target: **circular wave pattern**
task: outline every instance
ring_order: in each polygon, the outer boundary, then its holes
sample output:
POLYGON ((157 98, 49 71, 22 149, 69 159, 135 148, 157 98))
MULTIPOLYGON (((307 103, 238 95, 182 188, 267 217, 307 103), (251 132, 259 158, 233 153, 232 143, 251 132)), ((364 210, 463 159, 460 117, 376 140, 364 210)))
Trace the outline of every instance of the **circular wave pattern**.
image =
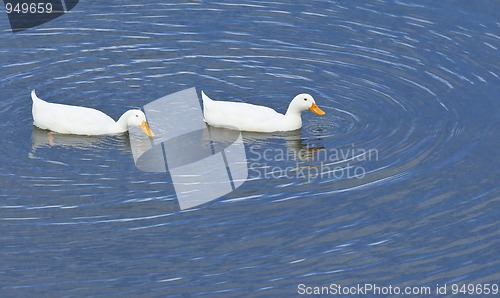
MULTIPOLYGON (((386 283, 482 281, 493 277, 495 262, 479 263, 489 257, 495 258, 490 241, 498 235, 493 213, 498 204, 498 189, 491 177, 497 174, 496 162, 484 157, 496 148, 492 139, 498 138, 499 104, 494 100, 498 93, 498 22, 481 7, 449 7, 446 3, 423 5, 410 2, 336 4, 326 1, 284 3, 251 1, 175 4, 153 2, 127 6, 112 0, 103 12, 103 4, 81 3, 71 14, 41 27, 13 35, 3 33, 1 87, 4 91, 0 113, 5 120, 0 123, 4 141, 0 151, 2 164, 0 202, 2 240, 13 244, 3 252, 9 257, 4 266, 16 267, 17 251, 27 252, 15 236, 22 231, 40 257, 59 254, 63 264, 86 265, 95 270, 101 266, 87 251, 96 250, 114 272, 129 272, 109 279, 114 274, 94 272, 82 280, 73 280, 58 288, 92 285, 106 293, 121 293, 120 283, 175 294, 197 285, 197 293, 239 292, 249 290, 243 279, 267 295, 296 287, 298 281, 317 284, 361 279, 386 283), (106 111, 115 118, 128 108, 141 106, 164 95, 194 86, 217 98, 266 105, 284 113, 290 100, 298 93, 309 91, 326 114, 323 118, 305 112, 302 131, 267 135, 244 134, 250 173, 248 181, 228 197, 193 210, 178 212, 173 188, 167 175, 141 173, 134 167, 126 135, 97 138, 56 138, 56 146, 51 146, 46 132, 31 128, 29 92, 35 87, 40 96, 50 101, 89 106, 106 111), (126 244, 145 243, 140 263, 126 257, 141 253, 126 244), (403 266, 414 266, 408 275, 401 274, 403 266), (200 264, 198 269, 183 264, 186 260, 200 264), (72 249, 83 258, 81 263, 72 257, 72 249), (113 251, 123 251, 123 258, 112 257, 113 251), (447 262, 447 257, 458 261, 463 267, 447 262), (386 255, 400 263, 389 264, 386 255), (38 238, 36 230, 47 232, 38 238), (471 244, 461 243, 459 235, 471 244), (224 270, 217 268, 225 260, 224 270)), ((17 287, 53 289, 62 276, 79 272, 69 268, 52 277, 36 276, 23 282, 10 280, 8 290, 15 291, 17 287)), ((26 276, 29 265, 14 270, 18 275, 26 276)))

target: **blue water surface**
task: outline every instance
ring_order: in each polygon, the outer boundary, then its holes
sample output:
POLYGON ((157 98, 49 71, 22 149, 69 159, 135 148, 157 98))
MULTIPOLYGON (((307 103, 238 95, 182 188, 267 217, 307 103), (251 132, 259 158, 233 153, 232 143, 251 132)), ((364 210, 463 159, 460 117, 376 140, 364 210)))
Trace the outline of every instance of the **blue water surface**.
POLYGON ((428 296, 452 296, 452 285, 500 284, 499 105, 500 2, 496 1, 180 1, 110 1, 82 1, 68 14, 35 28, 12 34, 5 13, 0 18, 0 93, 0 297, 288 297, 301 294, 304 288, 374 284, 384 287, 429 287, 428 296), (310 92, 327 115, 303 114, 304 127, 296 132, 265 134, 243 134, 249 167, 249 179, 233 192, 217 200, 191 209, 180 210, 169 173, 145 173, 135 167, 127 134, 101 137, 55 136, 53 145, 46 132, 32 126, 30 91, 36 87, 39 96, 49 101, 98 108, 116 119, 127 109, 140 107, 160 97, 191 87, 206 91, 212 98, 266 105, 284 113, 290 100, 298 93, 310 92), (436 286, 447 285, 447 295, 437 295, 436 286))

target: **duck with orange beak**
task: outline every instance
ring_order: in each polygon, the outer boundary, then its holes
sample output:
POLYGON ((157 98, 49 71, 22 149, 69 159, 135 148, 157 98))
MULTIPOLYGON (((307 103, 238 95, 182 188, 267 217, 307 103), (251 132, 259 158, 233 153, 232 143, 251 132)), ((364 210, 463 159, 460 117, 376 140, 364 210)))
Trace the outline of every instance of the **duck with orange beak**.
POLYGON ((31 95, 33 103, 32 108, 32 113, 34 121, 34 125, 42 129, 46 129, 58 133, 65 134, 88 135, 101 135, 122 133, 127 131, 131 127, 138 127, 149 137, 155 136, 147 123, 145 114, 139 110, 128 110, 115 122, 111 117, 100 111, 95 109, 85 107, 51 103, 45 101, 39 98, 33 89, 31 95))
POLYGON ((325 115, 325 112, 318 107, 313 97, 308 94, 299 94, 292 100, 285 114, 278 113, 273 109, 268 107, 238 102, 217 101, 211 99, 202 91, 203 106, 204 119, 207 124, 217 127, 221 127, 243 131, 260 132, 293 131, 301 128, 302 124, 301 113, 307 110, 309 110, 321 116, 325 115))

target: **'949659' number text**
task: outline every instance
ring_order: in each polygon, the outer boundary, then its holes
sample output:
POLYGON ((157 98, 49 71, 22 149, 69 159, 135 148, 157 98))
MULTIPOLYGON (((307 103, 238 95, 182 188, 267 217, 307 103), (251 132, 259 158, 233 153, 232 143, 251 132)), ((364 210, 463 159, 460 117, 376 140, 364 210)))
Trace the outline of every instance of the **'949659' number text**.
POLYGON ((6 11, 9 15, 11 13, 24 14, 32 14, 39 13, 37 14, 45 13, 49 14, 53 12, 53 7, 51 3, 45 3, 41 2, 39 3, 18 3, 14 4, 10 3, 6 3, 5 7, 6 11))

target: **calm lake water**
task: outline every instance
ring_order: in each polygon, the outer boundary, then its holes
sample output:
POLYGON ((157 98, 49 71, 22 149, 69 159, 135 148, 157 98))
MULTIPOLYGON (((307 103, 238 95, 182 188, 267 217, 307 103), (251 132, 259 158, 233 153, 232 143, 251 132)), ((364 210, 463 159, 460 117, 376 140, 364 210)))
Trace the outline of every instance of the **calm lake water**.
POLYGON ((291 3, 265 1, 211 2, 111 1, 82 1, 68 14, 33 29, 13 34, 5 14, 0 17, 0 137, 0 296, 5 297, 211 297, 288 297, 299 294, 303 287, 375 284, 382 287, 428 287, 436 297, 436 286, 447 285, 447 296, 452 296, 452 286, 500 283, 499 100, 500 3, 496 1, 295 1, 291 3), (215 98, 265 105, 284 113, 290 100, 298 93, 310 92, 327 115, 303 114, 304 128, 295 132, 268 134, 243 134, 250 176, 239 188, 215 201, 181 211, 169 173, 145 173, 135 167, 128 135, 85 137, 55 135, 55 145, 50 146, 46 132, 32 127, 30 90, 36 88, 39 96, 49 101, 97 108, 117 119, 126 109, 141 107, 161 97, 193 86, 215 98))

